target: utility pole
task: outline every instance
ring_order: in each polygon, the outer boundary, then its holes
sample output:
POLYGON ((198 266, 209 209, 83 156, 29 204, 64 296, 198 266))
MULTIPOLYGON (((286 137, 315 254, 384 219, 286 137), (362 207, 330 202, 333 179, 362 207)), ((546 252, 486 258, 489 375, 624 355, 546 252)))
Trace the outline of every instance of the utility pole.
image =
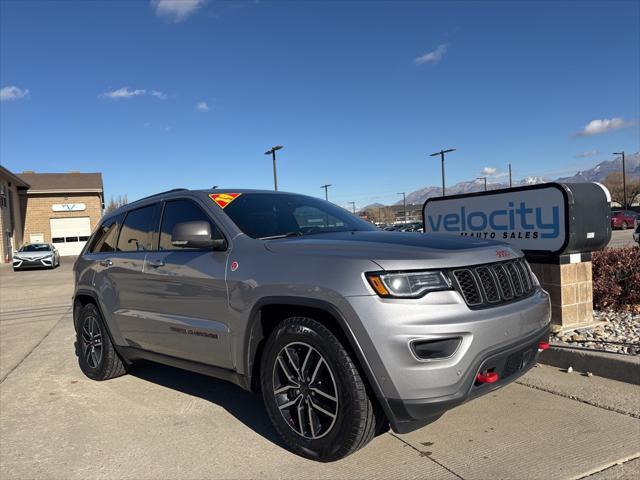
POLYGON ((277 181, 276 160, 276 151, 281 149, 284 147, 280 145, 278 145, 273 147, 265 152, 263 153, 266 155, 272 155, 273 165, 274 189, 276 192, 278 189, 277 181))
POLYGON ((399 192, 398 195, 402 195, 403 197, 404 216, 404 224, 408 223, 407 222, 407 216, 406 201, 406 197, 405 192, 399 192))
POLYGON ((626 152, 623 151, 619 152, 615 152, 612 154, 617 155, 621 155, 622 157, 622 168, 623 190, 623 203, 622 207, 625 211, 627 208, 627 204, 626 183, 626 179, 625 158, 625 153, 626 152))
POLYGON ((328 200, 328 188, 332 186, 331 184, 326 184, 322 186, 319 188, 323 188, 325 191, 325 200, 329 201, 328 200))
POLYGON ((484 181, 484 190, 486 193, 487 189, 487 177, 485 176, 481 177, 477 177, 477 179, 483 179, 484 181))
POLYGON ((512 172, 511 163, 509 163, 509 187, 512 188, 512 172))
POLYGON ((380 223, 384 223, 382 221, 382 208, 380 207, 378 207, 378 215, 379 213, 378 220, 379 218, 378 222, 380 223))
POLYGON ((445 172, 444 167, 445 153, 447 153, 452 152, 456 150, 455 148, 450 148, 452 149, 442 150, 429 155, 433 157, 439 155, 441 158, 441 163, 442 183, 442 196, 445 196, 445 172))
POLYGON ((353 202, 347 202, 352 205, 352 209, 354 216, 356 213, 356 209, 355 207, 356 203, 352 201, 353 202))

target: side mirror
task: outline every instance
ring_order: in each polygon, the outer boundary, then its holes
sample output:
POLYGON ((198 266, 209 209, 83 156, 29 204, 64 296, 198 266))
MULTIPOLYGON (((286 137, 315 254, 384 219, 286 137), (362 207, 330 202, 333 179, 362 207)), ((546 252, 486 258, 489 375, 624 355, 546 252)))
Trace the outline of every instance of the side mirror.
POLYGON ((205 221, 189 221, 175 224, 172 232, 171 243, 174 247, 193 248, 209 248, 215 250, 222 250, 226 249, 226 242, 224 238, 212 239, 211 224, 205 221))

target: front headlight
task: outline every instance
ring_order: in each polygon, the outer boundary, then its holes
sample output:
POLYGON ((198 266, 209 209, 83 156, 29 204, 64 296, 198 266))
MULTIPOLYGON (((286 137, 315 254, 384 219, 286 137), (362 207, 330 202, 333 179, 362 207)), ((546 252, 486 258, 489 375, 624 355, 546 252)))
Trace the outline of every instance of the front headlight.
POLYGON ((372 287, 377 294, 382 297, 415 298, 419 298, 431 291, 445 290, 451 288, 450 282, 446 275, 440 271, 410 271, 406 272, 382 273, 381 272, 367 273, 366 277, 372 287))

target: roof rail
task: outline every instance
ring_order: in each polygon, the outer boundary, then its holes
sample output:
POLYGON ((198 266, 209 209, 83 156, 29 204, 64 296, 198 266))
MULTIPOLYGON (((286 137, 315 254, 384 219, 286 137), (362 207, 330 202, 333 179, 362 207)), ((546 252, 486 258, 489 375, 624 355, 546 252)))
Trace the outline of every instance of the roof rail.
POLYGON ((130 204, 137 203, 144 200, 158 196, 170 193, 181 191, 186 191, 189 189, 183 188, 176 188, 150 195, 136 200, 132 202, 130 202, 130 204))

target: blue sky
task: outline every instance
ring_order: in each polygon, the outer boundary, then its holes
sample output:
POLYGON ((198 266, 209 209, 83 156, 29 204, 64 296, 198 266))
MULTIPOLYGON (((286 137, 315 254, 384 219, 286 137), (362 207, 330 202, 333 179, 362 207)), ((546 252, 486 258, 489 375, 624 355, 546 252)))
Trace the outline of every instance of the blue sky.
POLYGON ((447 160, 447 184, 475 178, 485 168, 496 168, 496 179, 511 161, 516 179, 530 174, 554 178, 611 158, 613 150, 640 151, 640 2, 574 2, 224 2, 188 0, 56 2, 58 1, 1 1, 0 6, 0 163, 13 171, 34 170, 38 172, 102 171, 106 196, 127 194, 130 200, 173 187, 204 188, 211 186, 273 188, 271 162, 262 152, 276 143, 286 146, 278 155, 279 189, 323 196, 322 184, 331 183, 330 199, 341 205, 397 202, 398 193, 440 183, 439 162, 427 155, 444 147, 458 148, 447 160))

